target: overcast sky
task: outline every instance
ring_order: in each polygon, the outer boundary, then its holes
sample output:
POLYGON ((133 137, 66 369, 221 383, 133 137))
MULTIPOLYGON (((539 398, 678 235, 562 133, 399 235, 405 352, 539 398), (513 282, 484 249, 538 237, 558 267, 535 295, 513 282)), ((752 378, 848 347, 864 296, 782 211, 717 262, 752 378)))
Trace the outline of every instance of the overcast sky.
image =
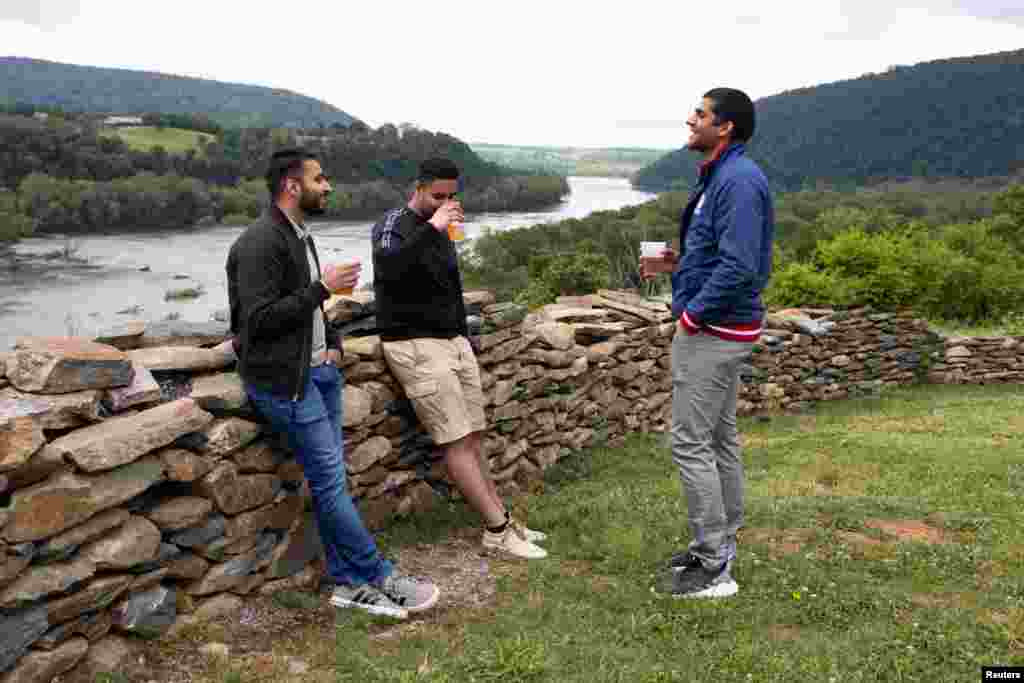
POLYGON ((1024 0, 920 0, 905 3, 868 0, 654 2, 649 0, 614 3, 521 0, 515 3, 358 1, 332 2, 239 2, 232 0, 177 0, 168 4, 118 0, 0 0, 0 53, 81 64, 146 70, 286 88, 327 101, 372 125, 409 122, 472 142, 561 145, 678 147, 683 140, 682 121, 703 92, 717 85, 737 86, 756 98, 794 88, 859 76, 893 65, 1024 48, 1024 0))

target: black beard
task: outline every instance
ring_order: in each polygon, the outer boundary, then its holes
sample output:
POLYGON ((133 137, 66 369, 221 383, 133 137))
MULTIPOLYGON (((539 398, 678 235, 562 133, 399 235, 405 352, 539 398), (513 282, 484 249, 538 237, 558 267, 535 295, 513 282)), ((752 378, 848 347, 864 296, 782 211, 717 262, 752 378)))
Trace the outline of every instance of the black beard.
POLYGON ((325 200, 327 195, 321 196, 304 194, 300 199, 299 208, 307 215, 323 215, 326 211, 325 202, 322 203, 322 196, 325 200))

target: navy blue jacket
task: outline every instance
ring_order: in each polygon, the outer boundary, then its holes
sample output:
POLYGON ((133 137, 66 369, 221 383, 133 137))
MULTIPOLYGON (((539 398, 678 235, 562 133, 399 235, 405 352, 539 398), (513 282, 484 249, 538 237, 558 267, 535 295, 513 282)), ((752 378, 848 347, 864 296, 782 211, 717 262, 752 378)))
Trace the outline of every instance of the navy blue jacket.
POLYGON ((757 165, 745 155, 745 145, 736 142, 704 170, 681 218, 680 229, 681 256, 672 277, 672 312, 678 319, 685 311, 690 319, 700 324, 747 324, 762 322, 765 310, 760 294, 768 282, 771 269, 774 232, 774 209, 766 177, 757 165))

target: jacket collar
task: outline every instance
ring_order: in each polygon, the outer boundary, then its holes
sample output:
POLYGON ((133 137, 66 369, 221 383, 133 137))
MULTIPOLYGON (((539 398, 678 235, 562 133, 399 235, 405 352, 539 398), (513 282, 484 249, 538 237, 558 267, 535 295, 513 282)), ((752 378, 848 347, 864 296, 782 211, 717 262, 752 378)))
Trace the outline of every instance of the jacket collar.
POLYGON ((711 159, 700 162, 698 168, 698 175, 701 180, 706 180, 711 174, 720 164, 733 156, 745 154, 745 144, 741 142, 735 142, 718 150, 711 159))

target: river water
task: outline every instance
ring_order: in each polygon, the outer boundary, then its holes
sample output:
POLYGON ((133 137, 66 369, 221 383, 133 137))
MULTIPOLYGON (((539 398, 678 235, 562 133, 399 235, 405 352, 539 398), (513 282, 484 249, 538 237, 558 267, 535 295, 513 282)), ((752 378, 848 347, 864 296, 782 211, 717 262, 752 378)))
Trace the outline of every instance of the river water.
MULTIPOLYGON (((189 321, 204 321, 228 307, 224 267, 228 249, 244 228, 221 226, 203 229, 65 237, 51 234, 18 241, 11 250, 0 254, 0 350, 9 349, 18 337, 32 335, 69 335, 94 336, 100 331, 131 320, 159 321, 173 315, 189 321), (168 289, 200 286, 206 291, 196 299, 164 301, 168 289), (54 255, 63 250, 74 255, 72 260, 54 255)), ((487 227, 497 231, 585 216, 598 210, 612 210, 650 200, 655 195, 634 190, 625 178, 569 177, 572 193, 559 205, 543 211, 469 214, 465 230, 470 240, 487 227)), ((373 282, 369 238, 372 221, 325 221, 312 224, 322 262, 363 259, 363 282, 373 282)))

